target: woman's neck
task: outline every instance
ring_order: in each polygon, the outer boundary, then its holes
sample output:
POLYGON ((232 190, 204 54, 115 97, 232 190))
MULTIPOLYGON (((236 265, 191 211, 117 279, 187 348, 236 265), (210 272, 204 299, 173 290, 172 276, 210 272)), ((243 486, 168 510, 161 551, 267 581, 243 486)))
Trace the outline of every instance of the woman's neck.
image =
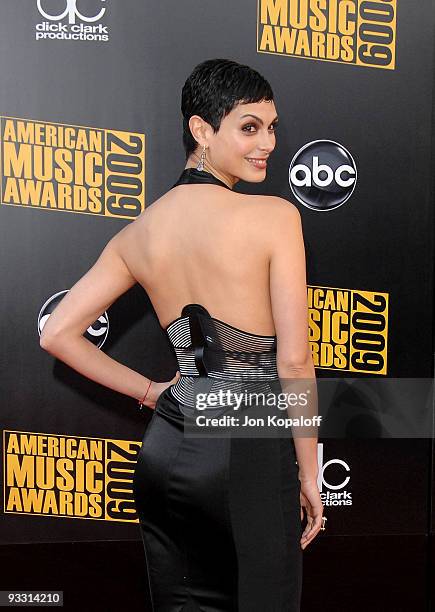
MULTIPOLYGON (((210 173, 224 183, 232 190, 237 181, 236 177, 233 177, 220 172, 213 167, 206 159, 204 162, 204 171, 210 173)), ((190 168, 197 168, 198 163, 201 159, 194 153, 187 159, 185 169, 190 168)))

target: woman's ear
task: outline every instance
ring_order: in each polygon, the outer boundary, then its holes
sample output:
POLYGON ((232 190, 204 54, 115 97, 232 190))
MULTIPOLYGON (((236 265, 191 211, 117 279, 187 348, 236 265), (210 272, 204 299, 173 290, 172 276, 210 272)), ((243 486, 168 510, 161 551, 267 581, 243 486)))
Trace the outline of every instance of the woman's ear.
POLYGON ((208 123, 203 120, 199 115, 192 115, 189 120, 189 127, 192 135, 200 147, 201 145, 206 144, 207 134, 207 127, 210 127, 208 123))

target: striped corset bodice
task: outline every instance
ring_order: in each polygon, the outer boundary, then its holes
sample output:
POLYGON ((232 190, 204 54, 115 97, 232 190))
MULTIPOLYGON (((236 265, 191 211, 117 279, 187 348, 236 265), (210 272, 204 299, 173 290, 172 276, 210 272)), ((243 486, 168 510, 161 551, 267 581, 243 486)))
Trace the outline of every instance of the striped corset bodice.
POLYGON ((205 308, 199 304, 188 304, 183 307, 181 316, 170 323, 165 330, 174 349, 181 378, 169 388, 172 396, 183 405, 193 407, 194 391, 198 389, 198 383, 205 381, 208 392, 230 389, 234 392, 249 388, 265 392, 270 389, 269 382, 277 379, 276 351, 277 341, 276 336, 259 335, 244 331, 211 316, 205 308))

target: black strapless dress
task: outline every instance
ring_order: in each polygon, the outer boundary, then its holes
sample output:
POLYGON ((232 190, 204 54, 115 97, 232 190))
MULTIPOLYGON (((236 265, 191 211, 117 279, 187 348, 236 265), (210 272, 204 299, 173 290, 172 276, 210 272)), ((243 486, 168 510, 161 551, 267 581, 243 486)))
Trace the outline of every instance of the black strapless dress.
MULTIPOLYGON (((293 439, 286 437, 242 437, 226 436, 190 437, 185 435, 185 418, 192 413, 193 400, 197 382, 204 383, 208 390, 237 385, 236 380, 249 378, 263 385, 276 379, 276 336, 265 336, 248 333, 215 318, 200 304, 188 304, 166 330, 179 364, 180 379, 160 395, 143 439, 133 480, 135 501, 144 546, 153 612, 295 612, 300 610, 302 575, 302 550, 299 543, 303 528, 300 517, 300 486, 293 439)), ((190 169, 195 172, 184 171, 178 182, 221 182, 207 172, 190 169)))

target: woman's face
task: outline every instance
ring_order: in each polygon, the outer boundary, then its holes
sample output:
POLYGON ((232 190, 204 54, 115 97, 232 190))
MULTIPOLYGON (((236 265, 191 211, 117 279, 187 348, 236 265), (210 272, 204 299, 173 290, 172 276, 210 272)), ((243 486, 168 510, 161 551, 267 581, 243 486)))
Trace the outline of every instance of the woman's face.
MULTIPOLYGON (((239 103, 233 109, 221 122, 218 132, 214 133, 210 126, 206 124, 206 137, 207 141, 206 160, 211 166, 230 181, 234 185, 239 179, 249 182, 262 182, 266 177, 267 159, 276 146, 275 126, 277 119, 276 109, 273 101, 261 101, 263 102, 245 104, 239 103)), ((201 155, 202 147, 197 148, 197 154, 201 155)))

